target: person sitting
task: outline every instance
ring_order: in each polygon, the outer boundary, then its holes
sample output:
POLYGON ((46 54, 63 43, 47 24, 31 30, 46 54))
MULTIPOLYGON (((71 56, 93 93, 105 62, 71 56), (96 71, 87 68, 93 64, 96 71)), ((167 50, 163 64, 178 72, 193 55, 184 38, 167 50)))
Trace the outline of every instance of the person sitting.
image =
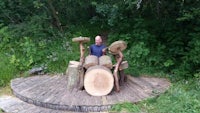
POLYGON ((106 46, 102 44, 102 40, 101 35, 100 37, 99 35, 95 37, 95 44, 93 44, 89 47, 90 51, 90 55, 94 55, 98 57, 102 57, 101 56, 106 54, 106 46))

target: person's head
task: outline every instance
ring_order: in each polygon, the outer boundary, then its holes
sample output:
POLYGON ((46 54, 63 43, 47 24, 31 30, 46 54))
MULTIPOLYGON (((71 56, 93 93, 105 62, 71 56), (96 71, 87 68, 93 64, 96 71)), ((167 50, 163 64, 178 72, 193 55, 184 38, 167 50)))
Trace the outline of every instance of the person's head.
POLYGON ((102 40, 101 35, 100 37, 99 35, 95 37, 95 44, 99 46, 100 45, 102 44, 102 40))

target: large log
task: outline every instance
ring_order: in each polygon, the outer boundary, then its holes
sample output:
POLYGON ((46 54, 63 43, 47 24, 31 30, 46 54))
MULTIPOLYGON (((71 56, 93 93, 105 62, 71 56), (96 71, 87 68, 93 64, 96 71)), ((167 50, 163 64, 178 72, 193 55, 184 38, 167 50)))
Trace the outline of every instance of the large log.
POLYGON ((70 61, 70 62, 67 69, 66 73, 67 79, 67 86, 66 86, 68 90, 72 90, 73 88, 77 88, 79 84, 79 62, 74 61, 70 61))
MULTIPOLYGON (((120 71, 128 68, 129 67, 128 62, 129 61, 122 61, 119 67, 119 69, 120 71)), ((115 65, 117 64, 113 65, 113 67, 117 66, 115 65)))
POLYGON ((99 65, 104 66, 110 69, 112 69, 113 66, 112 63, 111 57, 107 56, 108 55, 104 55, 100 57, 99 60, 99 65))
POLYGON ((114 79, 110 69, 107 68, 103 66, 98 65, 96 66, 90 67, 86 72, 85 74, 84 83, 85 90, 91 95, 96 96, 103 96, 109 94, 113 88, 114 84, 114 79))
POLYGON ((87 69, 90 67, 97 65, 98 65, 98 57, 93 55, 90 55, 86 57, 85 60, 84 65, 83 66, 87 69))

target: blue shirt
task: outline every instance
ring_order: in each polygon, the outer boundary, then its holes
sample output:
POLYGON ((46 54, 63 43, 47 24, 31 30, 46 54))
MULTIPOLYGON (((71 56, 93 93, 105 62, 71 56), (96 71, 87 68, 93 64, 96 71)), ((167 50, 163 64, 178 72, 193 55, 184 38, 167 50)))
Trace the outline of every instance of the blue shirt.
POLYGON ((102 56, 103 54, 102 50, 107 47, 103 45, 101 45, 99 46, 94 44, 90 46, 90 49, 91 55, 94 55, 98 57, 102 56))

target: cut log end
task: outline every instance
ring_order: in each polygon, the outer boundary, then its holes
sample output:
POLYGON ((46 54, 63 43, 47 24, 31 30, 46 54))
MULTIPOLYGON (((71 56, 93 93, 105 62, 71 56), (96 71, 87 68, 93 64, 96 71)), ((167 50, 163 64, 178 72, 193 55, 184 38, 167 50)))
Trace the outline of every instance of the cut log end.
POLYGON ((78 75, 78 65, 71 64, 69 63, 66 73, 67 79, 67 86, 66 86, 68 90, 69 88, 69 90, 77 87, 79 78, 78 75))
POLYGON ((90 67, 97 65, 98 65, 98 57, 97 57, 93 55, 90 55, 86 57, 85 60, 84 65, 83 66, 87 69, 90 67))
POLYGON ((86 37, 75 37, 77 38, 73 38, 72 41, 75 42, 85 42, 83 43, 88 42, 90 41, 90 38, 86 37))
POLYGON ((85 75, 84 84, 86 90, 90 95, 97 96, 102 96, 106 95, 110 93, 113 87, 114 81, 113 76, 111 72, 108 68, 101 66, 92 66, 94 67, 90 67, 87 71, 85 75))
POLYGON ((110 57, 106 55, 104 55, 100 57, 99 60, 99 65, 104 66, 110 69, 112 69, 113 65, 112 66, 112 61, 110 57))
POLYGON ((109 52, 112 54, 118 54, 119 51, 122 51, 126 49, 127 47, 127 45, 125 41, 116 41, 112 43, 109 47, 109 52))

